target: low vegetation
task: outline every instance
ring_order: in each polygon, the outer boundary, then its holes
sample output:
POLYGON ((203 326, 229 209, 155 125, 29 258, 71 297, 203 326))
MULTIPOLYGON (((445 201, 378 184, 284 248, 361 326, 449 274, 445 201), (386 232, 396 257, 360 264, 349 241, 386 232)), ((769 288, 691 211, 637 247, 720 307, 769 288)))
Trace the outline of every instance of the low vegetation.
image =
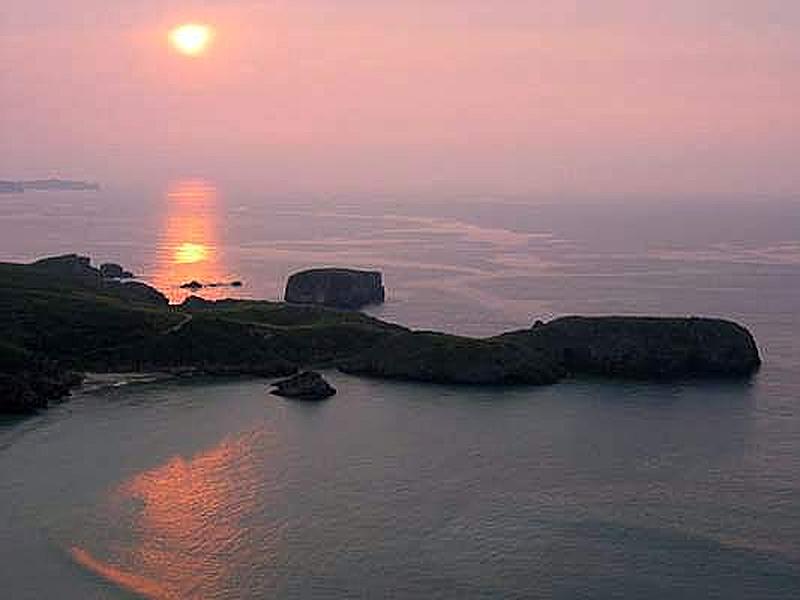
POLYGON ((549 384, 569 375, 587 374, 648 379, 690 376, 744 376, 756 371, 760 362, 755 342, 745 329, 728 321, 705 319, 612 318, 566 318, 488 339, 476 339, 431 332, 416 332, 355 312, 312 306, 256 301, 226 300, 213 303, 194 296, 179 306, 170 306, 159 292, 140 283, 129 284, 105 278, 83 258, 70 255, 27 265, 0 263, 0 412, 18 412, 38 409, 66 394, 87 371, 157 371, 286 376, 306 367, 333 366, 350 373, 387 378, 443 383, 480 384, 549 384))

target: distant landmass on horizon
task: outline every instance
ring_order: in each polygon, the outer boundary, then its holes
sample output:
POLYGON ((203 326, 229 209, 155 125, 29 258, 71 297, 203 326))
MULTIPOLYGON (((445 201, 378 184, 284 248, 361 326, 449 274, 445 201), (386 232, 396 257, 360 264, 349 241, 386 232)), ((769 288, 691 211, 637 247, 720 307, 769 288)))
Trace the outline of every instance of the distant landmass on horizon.
POLYGON ((26 191, 98 191, 100 187, 99 183, 79 180, 68 180, 56 178, 47 178, 49 179, 26 180, 0 180, 0 193, 23 193, 26 191))

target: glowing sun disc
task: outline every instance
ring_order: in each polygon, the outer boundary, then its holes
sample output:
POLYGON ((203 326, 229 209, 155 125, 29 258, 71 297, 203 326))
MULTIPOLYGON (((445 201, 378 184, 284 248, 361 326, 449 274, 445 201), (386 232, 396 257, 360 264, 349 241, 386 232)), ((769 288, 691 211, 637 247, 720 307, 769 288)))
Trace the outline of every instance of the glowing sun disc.
POLYGON ((204 53, 210 43, 213 36, 213 31, 209 26, 197 24, 183 24, 172 29, 169 34, 170 44, 179 52, 188 56, 198 56, 204 53))

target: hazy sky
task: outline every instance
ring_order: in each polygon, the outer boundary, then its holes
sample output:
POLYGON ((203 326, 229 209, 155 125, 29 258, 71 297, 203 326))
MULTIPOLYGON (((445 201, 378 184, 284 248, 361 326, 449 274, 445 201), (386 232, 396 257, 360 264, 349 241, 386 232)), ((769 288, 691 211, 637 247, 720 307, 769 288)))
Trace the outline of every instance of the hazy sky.
POLYGON ((796 0, 387 0, 186 1, 140 0, 2 0, 0 19, 0 179, 55 174, 126 183, 173 177, 201 176, 258 185, 275 194, 292 193, 493 194, 539 197, 758 195, 800 195, 800 3, 796 0), (165 40, 172 24, 202 21, 216 27, 216 42, 205 57, 191 60, 172 51, 165 40))

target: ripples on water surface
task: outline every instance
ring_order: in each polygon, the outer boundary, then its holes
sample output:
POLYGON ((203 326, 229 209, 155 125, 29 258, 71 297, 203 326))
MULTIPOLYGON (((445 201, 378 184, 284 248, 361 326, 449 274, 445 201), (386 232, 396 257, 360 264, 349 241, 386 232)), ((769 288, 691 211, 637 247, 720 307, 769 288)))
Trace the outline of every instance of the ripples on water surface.
POLYGON ((263 382, 163 384, 81 397, 25 426, 0 454, 0 469, 13 474, 2 487, 12 540, 25 540, 4 578, 17 597, 108 597, 120 589, 154 598, 333 597, 670 597, 791 598, 800 583, 797 546, 797 508, 789 489, 795 463, 773 464, 777 435, 758 431, 753 393, 728 384, 657 386, 574 383, 538 390, 469 390, 371 382, 330 374, 341 394, 324 405, 292 404, 267 395, 263 382))
POLYGON ((800 391, 798 299, 800 295, 799 212, 794 205, 740 206, 726 213, 711 207, 617 211, 588 206, 582 219, 559 207, 483 204, 416 207, 258 203, 195 180, 168 185, 165 192, 108 210, 109 195, 33 195, 3 200, 0 251, 9 260, 74 249, 127 264, 180 299, 180 280, 245 278, 244 294, 275 297, 291 269, 328 263, 380 267, 386 274, 391 299, 377 314, 414 325, 485 335, 538 318, 567 311, 731 315, 752 327, 763 348, 767 366, 753 382, 655 385, 573 382, 542 389, 470 389, 376 382, 329 374, 340 393, 328 403, 308 406, 270 397, 261 381, 226 381, 134 385, 85 395, 32 419, 0 424, 1 587, 8 598, 329 598, 352 597, 445 598, 797 598, 800 585, 800 419, 795 408, 800 391))

